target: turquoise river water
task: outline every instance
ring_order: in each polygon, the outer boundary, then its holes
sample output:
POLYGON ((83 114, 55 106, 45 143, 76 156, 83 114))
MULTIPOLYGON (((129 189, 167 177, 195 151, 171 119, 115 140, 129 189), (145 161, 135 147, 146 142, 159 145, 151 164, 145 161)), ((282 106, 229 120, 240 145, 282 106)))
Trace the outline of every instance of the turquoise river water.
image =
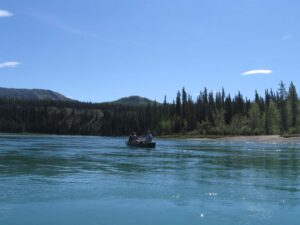
POLYGON ((156 150, 126 148, 124 138, 87 137, 75 136, 16 135, 0 135, 0 225, 50 225, 54 224, 73 225, 177 225, 261 225, 297 225, 300 219, 300 144, 270 144, 209 141, 188 141, 158 140, 156 150))

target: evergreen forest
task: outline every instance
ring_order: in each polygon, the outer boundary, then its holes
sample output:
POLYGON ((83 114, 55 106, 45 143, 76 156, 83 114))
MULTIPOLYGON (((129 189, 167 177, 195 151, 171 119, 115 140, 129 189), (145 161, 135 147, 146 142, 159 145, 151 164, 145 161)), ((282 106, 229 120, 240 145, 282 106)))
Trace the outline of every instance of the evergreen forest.
POLYGON ((281 81, 277 90, 265 90, 263 97, 255 91, 253 99, 246 98, 239 92, 235 95, 227 94, 224 89, 216 93, 208 91, 205 87, 194 100, 183 87, 177 94, 173 102, 168 102, 166 96, 163 103, 154 102, 140 105, 128 104, 96 103, 91 103, 72 101, 34 100, 10 99, 4 98, 0 99, 0 132, 25 133, 66 134, 116 136, 127 135, 133 131, 140 133, 150 130, 156 135, 181 134, 189 133, 197 135, 248 135, 295 134, 300 132, 299 100, 296 88, 292 81, 288 87, 281 81))

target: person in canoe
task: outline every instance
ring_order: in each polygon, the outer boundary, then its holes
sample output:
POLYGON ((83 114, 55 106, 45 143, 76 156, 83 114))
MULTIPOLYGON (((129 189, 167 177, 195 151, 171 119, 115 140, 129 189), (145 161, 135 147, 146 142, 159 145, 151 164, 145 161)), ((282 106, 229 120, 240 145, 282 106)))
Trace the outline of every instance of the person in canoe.
POLYGON ((127 142, 126 140, 126 144, 129 146, 133 147, 148 148, 155 148, 156 144, 155 142, 152 142, 153 137, 150 131, 147 131, 146 135, 142 137, 138 137, 134 131, 129 137, 127 142))
POLYGON ((147 143, 151 143, 153 139, 153 137, 152 133, 148 130, 145 137, 145 142, 147 143))
POLYGON ((132 132, 128 139, 129 144, 130 143, 134 143, 138 142, 138 137, 135 132, 132 132))

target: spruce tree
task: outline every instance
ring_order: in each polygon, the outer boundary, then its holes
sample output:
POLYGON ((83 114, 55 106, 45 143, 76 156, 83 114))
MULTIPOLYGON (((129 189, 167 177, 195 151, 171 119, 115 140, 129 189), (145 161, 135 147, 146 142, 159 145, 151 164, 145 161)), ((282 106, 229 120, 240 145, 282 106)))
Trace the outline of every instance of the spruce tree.
POLYGON ((270 133, 271 135, 270 120, 269 108, 270 102, 270 96, 268 90, 266 90, 265 93, 265 107, 264 105, 265 110, 264 127, 265 134, 269 135, 270 133))
POLYGON ((187 94, 184 87, 183 86, 182 93, 182 111, 181 109, 182 115, 182 119, 186 119, 187 115, 187 94))
POLYGON ((225 122, 226 124, 230 124, 232 119, 232 101, 230 95, 228 95, 225 100, 225 115, 224 113, 225 122))
POLYGON ((253 103, 250 109, 249 116, 249 125, 252 134, 260 134, 261 130, 260 131, 261 123, 261 116, 260 118, 261 113, 259 109, 259 105, 257 103, 253 103))
POLYGON ((181 95, 179 91, 177 92, 176 103, 176 114, 177 116, 181 116, 181 95))
POLYGON ((279 85, 278 94, 278 100, 280 115, 280 129, 282 133, 283 133, 287 132, 288 128, 287 108, 287 103, 286 105, 287 98, 287 94, 285 86, 285 85, 282 80, 279 85))
POLYGON ((289 119, 289 123, 291 127, 291 128, 295 129, 296 128, 298 113, 298 106, 299 102, 297 93, 296 88, 293 83, 292 81, 289 88, 288 97, 288 107, 289 119))

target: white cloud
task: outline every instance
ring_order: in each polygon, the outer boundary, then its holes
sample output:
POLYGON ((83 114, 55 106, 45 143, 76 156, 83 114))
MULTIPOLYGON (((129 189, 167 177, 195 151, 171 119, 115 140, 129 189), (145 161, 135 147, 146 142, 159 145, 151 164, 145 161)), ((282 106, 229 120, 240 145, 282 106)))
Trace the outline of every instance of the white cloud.
POLYGON ((9 17, 14 15, 10 12, 6 10, 1 10, 0 8, 0 17, 9 17))
POLYGON ((6 62, 0 63, 0 68, 8 68, 6 67, 11 68, 12 68, 17 66, 21 63, 13 61, 8 61, 10 62, 6 62))
POLYGON ((266 69, 261 69, 257 70, 253 70, 247 71, 241 74, 244 76, 248 75, 252 75, 267 74, 271 74, 272 72, 272 70, 266 69))

